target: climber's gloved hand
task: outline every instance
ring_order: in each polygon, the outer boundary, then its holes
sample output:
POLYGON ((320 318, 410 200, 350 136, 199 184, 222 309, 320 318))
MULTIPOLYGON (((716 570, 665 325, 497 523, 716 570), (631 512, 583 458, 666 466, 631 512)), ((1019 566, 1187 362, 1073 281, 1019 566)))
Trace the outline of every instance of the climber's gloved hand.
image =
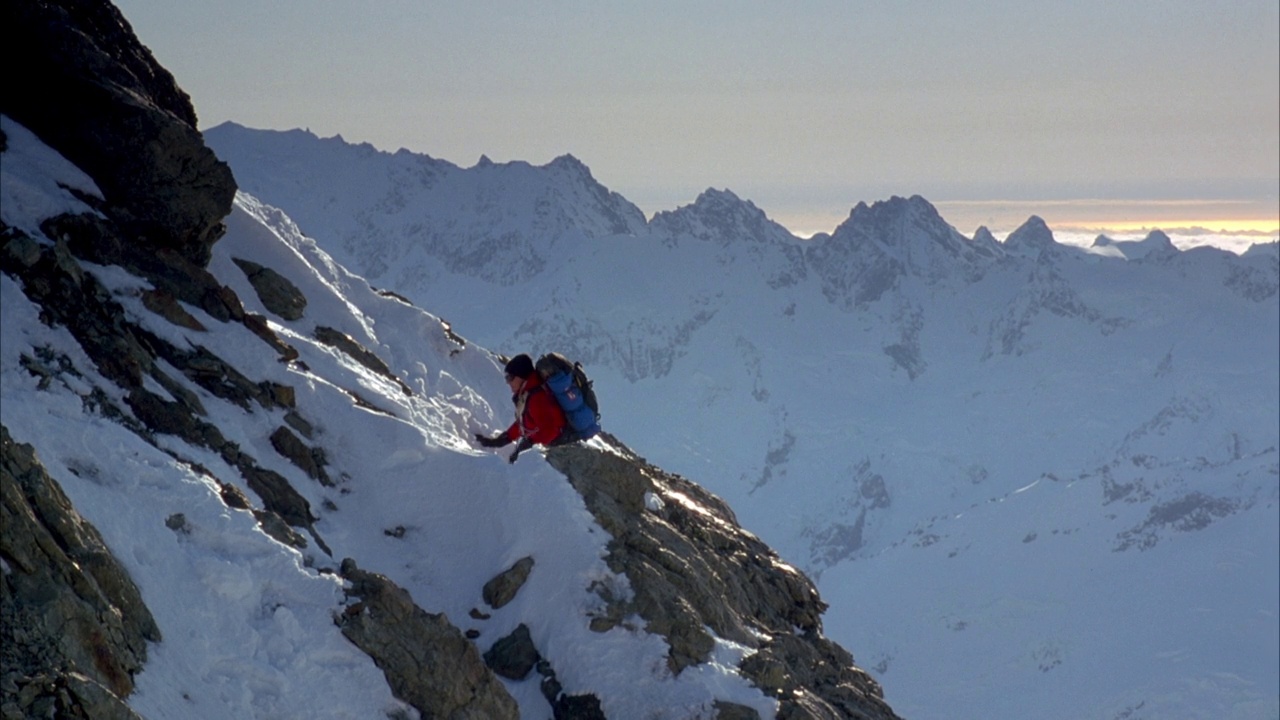
POLYGON ((481 446, 489 448, 497 448, 505 446, 511 442, 511 439, 507 436, 505 432, 501 432, 493 437, 486 436, 479 433, 475 433, 475 437, 481 446))
POLYGON ((514 464, 521 452, 530 448, 533 443, 527 438, 522 438, 518 445, 508 459, 509 463, 514 464))

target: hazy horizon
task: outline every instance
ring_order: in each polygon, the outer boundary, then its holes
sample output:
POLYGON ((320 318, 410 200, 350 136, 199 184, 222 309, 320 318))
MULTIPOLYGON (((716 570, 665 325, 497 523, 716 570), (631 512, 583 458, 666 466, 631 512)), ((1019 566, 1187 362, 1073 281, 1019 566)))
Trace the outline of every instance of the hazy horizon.
POLYGON ((729 188, 799 235, 831 231, 858 202, 915 194, 929 198, 962 233, 983 225, 1002 233, 1035 213, 1055 228, 1197 227, 1280 235, 1280 4, 1254 0, 1212 6, 1193 0, 1076 3, 1044 6, 996 1, 958 5, 926 3, 861 4, 817 0, 800 4, 675 2, 586 6, 559 0, 532 5, 504 0, 483 5, 394 0, 367 6, 320 0, 303 5, 226 0, 215 4, 122 0, 117 4, 135 32, 191 96, 203 129, 228 121, 266 130, 302 128, 393 152, 401 147, 467 167, 481 157, 539 165, 568 153, 587 163, 598 181, 637 204, 647 215, 691 202, 706 188, 729 188))

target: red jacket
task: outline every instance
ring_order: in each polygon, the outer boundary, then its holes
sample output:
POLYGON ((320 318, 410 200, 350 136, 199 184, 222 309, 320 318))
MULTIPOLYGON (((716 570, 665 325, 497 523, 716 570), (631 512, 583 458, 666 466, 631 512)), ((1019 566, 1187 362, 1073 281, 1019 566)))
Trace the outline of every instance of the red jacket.
POLYGON ((540 375, 535 372, 528 377, 524 386, 513 399, 516 405, 517 420, 506 431, 506 436, 514 442, 526 437, 536 444, 546 445, 557 439, 565 427, 566 417, 549 390, 543 387, 543 381, 540 375))

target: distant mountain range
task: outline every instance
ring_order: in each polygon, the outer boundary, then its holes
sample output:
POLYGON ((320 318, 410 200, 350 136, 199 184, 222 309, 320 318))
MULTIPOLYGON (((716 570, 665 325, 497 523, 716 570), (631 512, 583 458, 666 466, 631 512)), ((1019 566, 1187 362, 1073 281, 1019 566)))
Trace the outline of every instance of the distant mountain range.
POLYGON ((858 204, 835 231, 803 241, 729 190, 707 190, 691 204, 646 219, 637 207, 595 181, 587 167, 569 155, 542 166, 484 163, 468 169, 402 150, 394 154, 300 131, 262 131, 226 124, 206 131, 206 142, 231 166, 240 190, 284 211, 306 235, 351 271, 447 319, 458 334, 501 353, 560 351, 584 362, 600 392, 605 426, 654 463, 700 480, 728 502, 742 523, 815 578, 828 603, 827 631, 875 671, 895 709, 916 720, 964 717, 1111 718, 1272 718, 1280 701, 1280 620, 1280 253, 1272 242, 1240 255, 1209 248, 1180 251, 1159 231, 1135 243, 1100 238, 1091 249, 1060 244, 1037 216, 999 243, 983 228, 971 238, 960 234, 921 196, 858 204))

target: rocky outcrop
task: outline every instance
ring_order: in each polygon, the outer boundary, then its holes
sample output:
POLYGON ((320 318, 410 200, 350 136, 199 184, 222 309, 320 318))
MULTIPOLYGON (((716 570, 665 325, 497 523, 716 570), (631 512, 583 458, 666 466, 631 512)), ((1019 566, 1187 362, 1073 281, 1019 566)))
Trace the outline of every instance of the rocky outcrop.
POLYGON ((344 635, 369 655, 383 671, 395 696, 416 707, 424 718, 447 718, 451 720, 500 720, 520 717, 515 701, 483 662, 477 649, 444 615, 427 613, 416 605, 407 592, 382 575, 360 570, 352 559, 345 559, 341 567, 342 576, 351 584, 347 592, 351 603, 336 621, 344 635))
POLYGON ((325 468, 327 461, 323 448, 308 446, 287 427, 281 426, 270 437, 270 441, 275 450, 305 472, 309 477, 318 481, 327 486, 333 486, 333 482, 329 477, 325 468))
MULTIPOLYGON (((131 321, 121 305, 86 271, 66 243, 42 244, 10 227, 0 248, 0 269, 15 278, 29 299, 41 306, 49 321, 67 328, 102 375, 119 387, 108 392, 97 387, 84 398, 94 412, 117 421, 159 448, 158 435, 174 435, 192 446, 208 448, 240 472, 254 499, 234 486, 220 482, 222 500, 231 508, 251 510, 265 533, 291 547, 307 547, 307 538, 288 527, 304 528, 324 552, 329 551, 313 527, 316 518, 307 500, 284 475, 264 467, 211 421, 199 397, 165 373, 176 370, 188 381, 250 413, 261 410, 284 411, 288 426, 277 426, 267 439, 274 449, 319 483, 330 485, 323 446, 309 444, 293 431, 311 439, 312 427, 297 411, 293 388, 266 381, 256 382, 204 346, 180 348, 131 321), (151 390, 158 384, 169 397, 151 390)), ((518 717, 516 705, 468 639, 442 615, 433 615, 416 606, 406 591, 350 562, 343 567, 354 603, 338 621, 343 633, 382 667, 394 694, 419 709, 424 717, 475 718, 518 717)), ((12 592, 5 575, 5 627, 17 636, 3 645, 26 654, 14 667, 29 667, 31 671, 6 683, 6 699, 12 694, 15 717, 39 716, 32 708, 69 708, 82 695, 101 705, 80 714, 85 717, 132 717, 122 700, 145 657, 143 642, 130 640, 117 651, 100 639, 120 635, 109 612, 91 604, 98 614, 80 621, 85 641, 68 634, 72 663, 39 648, 54 641, 26 638, 37 592, 21 586, 12 592), (80 666, 105 661, 107 680, 97 680, 80 666), (74 672, 105 688, 95 694, 74 672)), ((23 365, 44 387, 58 383, 82 388, 88 381, 69 359, 48 348, 23 357, 23 365)), ((51 564, 40 559, 26 560, 9 546, 39 534, 10 519, 9 445, 6 434, 4 560, 25 569, 51 564)), ((495 604, 518 591, 522 562, 490 590, 495 604)), ((177 512, 166 523, 176 532, 185 532, 188 522, 177 512)), ((29 461, 20 461, 12 475, 25 478, 29 461)), ((88 580, 65 580, 70 587, 91 586, 88 580)), ((159 641, 152 622, 143 638, 159 641)), ((54 549, 67 546, 66 540, 44 542, 54 549)), ((65 512, 73 513, 64 497, 65 512)))
POLYGON ((554 720, 607 720, 598 697, 591 693, 570 694, 563 691, 563 687, 550 663, 541 656, 533 642, 528 627, 522 623, 508 635, 496 641, 484 655, 485 664, 499 676, 515 681, 523 680, 536 670, 540 677, 539 688, 551 709, 554 720))
POLYGON ((294 284, 282 275, 274 270, 248 260, 233 258, 234 262, 245 274, 264 306, 270 311, 283 319, 292 321, 302 319, 307 302, 306 298, 294 284))
POLYGON ((316 339, 323 343, 339 350, 365 367, 397 385, 405 395, 413 395, 412 390, 399 378, 394 374, 382 359, 345 333, 323 325, 318 325, 315 329, 314 334, 316 339))
POLYGON ((0 100, 0 111, 21 123, 90 176, 104 194, 103 212, 124 230, 124 250, 168 250, 201 268, 208 262, 211 246, 223 232, 222 220, 229 212, 236 188, 229 168, 204 145, 189 98, 133 34, 129 25, 114 6, 102 0, 52 1, 15 0, 4 4, 0 22, 5 67, 24 68, 8 80, 0 100))
POLYGON ((0 656, 2 660, 3 718, 54 717, 137 718, 121 700, 133 691, 133 676, 141 670, 147 655, 146 642, 160 640, 160 631, 126 570, 116 561, 95 528, 80 517, 56 481, 50 477, 30 446, 15 443, 4 426, 0 443, 0 555, 6 567, 0 578, 0 656))
POLYGON ((826 608, 810 579, 785 563, 759 539, 742 529, 728 506, 700 486, 651 465, 609 436, 614 453, 577 444, 552 448, 546 457, 584 497, 588 510, 611 536, 606 559, 611 569, 629 578, 631 597, 616 597, 606 587, 597 590, 609 609, 590 623, 593 630, 603 632, 637 615, 645 621, 645 630, 664 636, 669 646, 668 665, 675 674, 709 659, 716 636, 755 649, 739 667, 745 676, 780 703, 779 718, 861 718, 865 720, 890 720, 897 717, 882 698, 881 688, 870 676, 854 666, 851 654, 822 635, 821 615, 826 608))
POLYGON ((7 66, 25 68, 0 97, 0 112, 17 121, 91 177, 103 197, 75 191, 78 197, 99 212, 51 217, 40 226, 45 237, 65 242, 64 253, 105 265, 118 265, 151 282, 154 287, 144 298, 147 307, 178 325, 198 329, 200 325, 176 301, 200 308, 218 320, 243 323, 287 358, 291 351, 258 317, 246 314, 237 296, 205 270, 213 243, 222 235, 236 188, 230 169, 204 145, 189 98, 139 41, 117 9, 108 2, 38 2, 18 0, 0 8, 1 44, 7 66))

